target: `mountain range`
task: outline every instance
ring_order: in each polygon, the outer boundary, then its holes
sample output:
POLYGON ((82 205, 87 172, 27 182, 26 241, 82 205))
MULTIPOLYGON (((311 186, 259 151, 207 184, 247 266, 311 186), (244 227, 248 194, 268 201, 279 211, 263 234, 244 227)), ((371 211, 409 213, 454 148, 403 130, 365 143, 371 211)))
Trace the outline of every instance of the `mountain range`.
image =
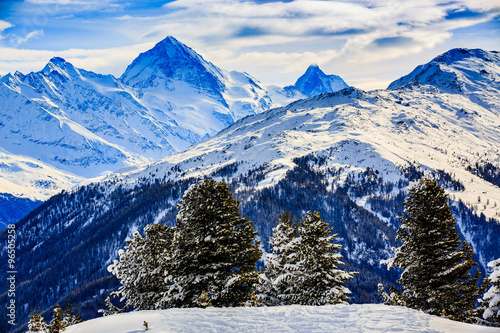
MULTIPOLYGON (((379 171, 386 181, 396 182, 402 179, 401 168, 418 162, 425 170, 444 170, 464 182, 465 190, 454 193, 457 199, 476 203, 478 195, 489 201, 500 200, 500 189, 479 177, 470 177, 472 165, 488 163, 498 167, 500 160, 500 53, 477 50, 454 49, 436 58, 427 65, 420 66, 408 75, 392 83, 387 90, 364 91, 356 88, 347 88, 334 93, 323 94, 243 119, 223 130, 215 137, 193 146, 186 150, 152 163, 136 166, 109 176, 131 179, 152 178, 164 175, 165 180, 211 175, 219 168, 232 164, 239 165, 233 176, 240 176, 254 169, 265 167, 265 178, 258 185, 258 189, 279 182, 294 165, 293 159, 311 153, 331 159, 328 163, 329 167, 336 165, 344 170, 340 179, 357 170, 369 168, 379 171), (174 173, 168 171, 174 167, 182 171, 174 173)), ((487 217, 495 217, 500 210, 499 206, 480 209, 487 217)))
POLYGON ((152 162, 202 141, 243 117, 260 113, 276 105, 312 95, 318 92, 332 92, 348 86, 341 78, 324 74, 317 66, 311 66, 295 85, 282 88, 274 86, 269 89, 246 73, 222 70, 173 37, 167 37, 149 50, 139 55, 127 68, 120 78, 95 73, 78 68, 61 58, 52 58, 42 70, 25 75, 19 72, 0 77, 0 193, 5 198, 14 196, 16 200, 3 199, 0 221, 4 224, 18 220, 27 213, 19 205, 35 206, 63 189, 69 189, 84 180, 136 164, 152 162))
MULTIPOLYGON (((500 181, 500 53, 495 51, 453 49, 418 67, 409 74, 395 81, 385 90, 365 91, 351 87, 298 100, 288 105, 243 117, 215 135, 178 152, 153 162, 134 165, 83 183, 78 187, 51 197, 16 224, 18 282, 17 301, 24 306, 19 310, 20 318, 27 315, 30 306, 40 304, 43 312, 48 313, 69 294, 80 304, 85 318, 95 317, 107 293, 117 287, 117 280, 105 270, 125 244, 125 239, 149 223, 175 224, 176 204, 190 185, 206 177, 227 181, 240 204, 240 211, 254 222, 264 250, 269 250, 267 241, 283 210, 291 211, 299 219, 309 210, 317 210, 339 235, 347 270, 361 272, 349 285, 354 303, 375 302, 374 295, 378 283, 394 283, 399 273, 379 264, 391 255, 402 210, 408 184, 424 176, 434 178, 450 195, 449 203, 462 236, 474 248, 474 258, 483 275, 488 274, 487 262, 500 256, 498 244, 500 181)), ((145 81, 143 99, 157 101, 152 97, 161 74, 131 69, 147 65, 143 60, 131 65, 122 78, 132 85, 145 81), (143 72, 147 80, 134 81, 143 72)), ((202 93, 221 99, 215 93, 216 71, 202 81, 214 83, 202 93)), ((164 70, 175 78, 182 76, 176 70, 164 70)), ((6 261, 7 251, 1 251, 0 260, 6 261)), ((2 304, 8 301, 4 292, 0 297, 2 304)), ((2 231, 0 237, 7 238, 7 231, 2 231)), ((0 286, 7 291, 6 280, 0 286)))

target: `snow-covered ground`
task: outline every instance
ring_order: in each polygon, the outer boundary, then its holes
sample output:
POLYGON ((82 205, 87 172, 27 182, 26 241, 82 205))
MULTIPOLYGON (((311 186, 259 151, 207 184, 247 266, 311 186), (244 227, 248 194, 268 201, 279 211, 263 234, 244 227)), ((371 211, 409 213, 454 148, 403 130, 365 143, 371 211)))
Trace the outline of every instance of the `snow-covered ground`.
POLYGON ((8 193, 19 197, 28 198, 34 200, 46 200, 63 189, 74 187, 83 180, 83 178, 67 172, 60 170, 38 160, 27 156, 15 155, 8 152, 0 147, 0 193, 8 193))
POLYGON ((361 305, 301 306, 262 307, 256 308, 218 308, 196 309, 176 309, 134 312, 90 320, 68 328, 65 333, 132 333, 145 332, 144 321, 148 323, 150 333, 171 332, 324 332, 446 332, 454 333, 463 332, 471 333, 488 332, 500 332, 500 328, 487 327, 457 322, 425 314, 423 312, 401 307, 394 307, 377 304, 365 304, 361 305))

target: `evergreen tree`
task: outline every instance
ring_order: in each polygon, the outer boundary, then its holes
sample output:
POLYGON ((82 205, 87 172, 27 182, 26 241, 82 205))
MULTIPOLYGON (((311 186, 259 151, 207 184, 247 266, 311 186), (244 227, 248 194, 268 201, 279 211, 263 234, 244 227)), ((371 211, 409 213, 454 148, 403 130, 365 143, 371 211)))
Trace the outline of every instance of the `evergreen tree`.
POLYGON ((201 308, 205 308, 210 307, 212 306, 211 301, 209 298, 208 293, 205 291, 203 291, 198 301, 197 306, 201 308))
POLYGON ((398 230, 397 239, 402 240, 402 246, 395 250, 395 258, 388 261, 389 268, 393 265, 403 270, 398 283, 403 289, 402 298, 408 307, 419 309, 431 314, 443 315, 455 320, 467 321, 472 319, 474 302, 478 295, 480 289, 477 285, 479 275, 477 271, 473 279, 469 272, 476 263, 472 261, 473 251, 466 241, 461 240, 456 228, 456 224, 447 202, 447 196, 442 188, 433 180, 422 178, 415 185, 408 188, 409 196, 404 202, 405 210, 403 216, 399 218, 401 225, 398 230))
POLYGON ((350 290, 344 286, 346 281, 353 278, 353 274, 337 267, 344 264, 340 260, 343 256, 338 252, 342 246, 333 242, 339 234, 331 234, 332 230, 327 223, 321 219, 319 212, 312 213, 309 211, 303 218, 298 227, 297 250, 297 274, 291 279, 289 279, 289 287, 286 292, 284 299, 287 304, 319 305, 330 304, 346 303, 350 290), (286 296, 291 294, 291 298, 286 296))
POLYGON ((117 298, 118 296, 117 297, 118 292, 112 292, 111 295, 107 296, 106 295, 105 302, 106 309, 99 309, 98 312, 103 314, 103 316, 107 316, 126 312, 126 310, 125 306, 118 306, 114 304, 113 303, 111 299, 117 298))
POLYGON ((266 267, 265 271, 261 274, 259 283, 260 297, 261 302, 267 305, 286 305, 285 296, 290 297, 288 290, 290 285, 290 281, 296 275, 297 271, 297 227, 292 214, 289 212, 285 212, 280 216, 278 225, 273 230, 273 235, 270 241, 271 251, 265 259, 266 267))
POLYGON ((65 308, 63 310, 63 319, 62 319, 66 326, 70 326, 82 322, 81 316, 78 309, 78 306, 73 306, 73 305, 70 301, 70 297, 71 296, 67 295, 67 304, 65 308))
POLYGON ((486 309, 483 314, 484 319, 492 321, 495 325, 500 326, 500 257, 499 259, 488 262, 488 266, 493 268, 493 272, 491 274, 488 279, 491 284, 491 286, 484 295, 483 299, 486 303, 486 309))
POLYGON ((67 326, 65 322, 63 320, 63 312, 58 303, 56 307, 54 310, 53 315, 53 319, 52 319, 48 328, 49 329, 49 333, 59 333, 63 331, 64 331, 67 326))
POLYGON ((45 333, 48 331, 48 327, 41 313, 40 312, 40 307, 37 305, 36 313, 32 308, 29 316, 28 316, 30 319, 28 323, 28 328, 29 332, 40 332, 45 333))
MULTIPOLYGON (((143 238, 139 232, 134 233, 133 239, 128 239, 125 250, 119 250, 119 260, 115 260, 113 264, 108 267, 108 271, 114 274, 119 280, 121 284, 119 289, 111 294, 111 297, 117 297, 124 300, 124 309, 131 308, 137 310, 147 310, 161 308, 161 302, 162 294, 168 287, 165 281, 168 271, 168 266, 171 244, 171 228, 161 224, 149 224, 144 229, 145 237, 143 238)), ((102 312, 106 315, 119 312, 123 312, 117 306, 112 304, 110 298, 107 298, 106 303, 108 309, 102 312)))
POLYGON ((253 224, 248 218, 242 217, 239 211, 239 202, 233 198, 226 183, 208 179, 191 186, 185 193, 178 206, 179 211, 173 241, 174 250, 171 262, 171 268, 172 276, 170 280, 173 284, 163 300, 167 303, 179 307, 195 307, 201 304, 210 304, 215 307, 244 305, 251 297, 251 292, 258 280, 255 264, 261 255, 253 224))
POLYGON ((383 300, 384 304, 387 305, 400 306, 404 306, 406 305, 403 300, 402 298, 401 291, 396 289, 392 286, 388 286, 389 288, 389 293, 385 291, 383 284, 379 283, 378 286, 378 291, 375 295, 383 300))

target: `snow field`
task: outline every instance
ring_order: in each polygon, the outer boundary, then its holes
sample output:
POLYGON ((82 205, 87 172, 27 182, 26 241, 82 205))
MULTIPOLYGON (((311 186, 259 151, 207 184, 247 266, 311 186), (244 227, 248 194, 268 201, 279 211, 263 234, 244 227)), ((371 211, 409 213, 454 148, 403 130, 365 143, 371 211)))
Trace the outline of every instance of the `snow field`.
POLYGON ((389 332, 456 333, 489 333, 500 332, 499 328, 487 327, 453 321, 425 314, 419 311, 401 307, 388 306, 380 304, 356 304, 352 305, 304 306, 295 305, 274 307, 238 308, 175 309, 148 311, 140 311, 94 319, 67 328, 65 333, 134 333, 145 332, 144 321, 148 322, 148 333, 217 332, 353 332, 389 332))

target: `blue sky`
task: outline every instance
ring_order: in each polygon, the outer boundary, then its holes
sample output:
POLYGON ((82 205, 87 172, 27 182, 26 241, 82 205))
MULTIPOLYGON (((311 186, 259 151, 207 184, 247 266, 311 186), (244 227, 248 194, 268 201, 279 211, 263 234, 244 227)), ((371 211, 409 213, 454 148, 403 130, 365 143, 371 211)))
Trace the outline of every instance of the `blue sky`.
POLYGON ((403 1, 383 0, 331 1, 292 0, 283 1, 259 0, 179 0, 175 1, 101 0, 4 0, 0 2, 0 75, 18 70, 24 73, 41 70, 53 55, 63 57, 78 67, 104 74, 119 76, 138 54, 151 48, 157 42, 170 35, 189 46, 219 67, 228 70, 246 71, 264 83, 291 84, 312 64, 318 64, 326 73, 340 75, 348 84, 367 89, 384 88, 392 81, 410 72, 413 68, 454 47, 481 48, 488 50, 500 50, 500 3, 496 0, 409 0, 403 1))

